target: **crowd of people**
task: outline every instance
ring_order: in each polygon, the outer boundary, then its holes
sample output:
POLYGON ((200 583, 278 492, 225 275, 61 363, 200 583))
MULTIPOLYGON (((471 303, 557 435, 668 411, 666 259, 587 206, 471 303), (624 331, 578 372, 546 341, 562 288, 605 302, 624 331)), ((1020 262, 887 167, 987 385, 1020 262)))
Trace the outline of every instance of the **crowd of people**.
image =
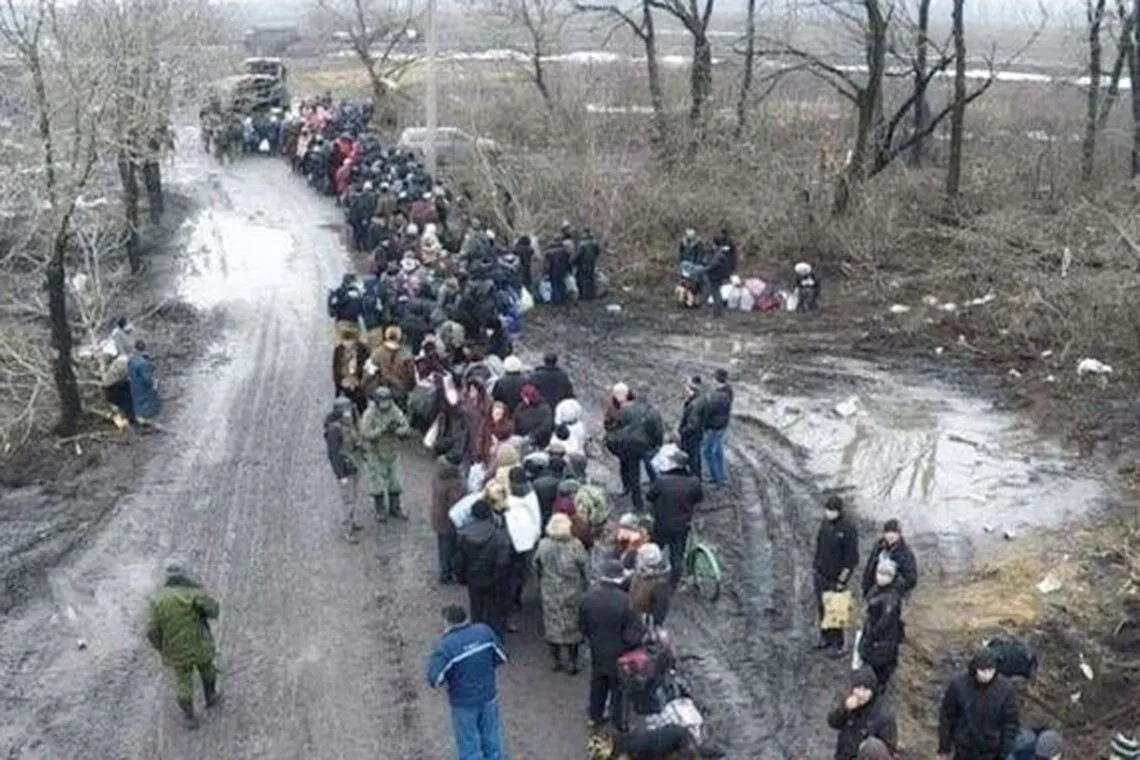
MULTIPOLYGON (((349 105, 315 104, 301 110, 299 141, 283 153, 316 189, 334 193, 345 208, 352 245, 367 263, 363 285, 351 273, 328 297, 337 337, 332 353, 333 401, 323 429, 328 459, 341 493, 343 537, 355 544, 364 529, 358 491, 366 491, 378 522, 409 517, 403 501, 402 458, 412 437, 435 459, 428 519, 437 538, 438 583, 464 585, 468 603, 442 609, 446 630, 427 657, 426 680, 432 687, 447 688, 458 760, 504 759, 495 671, 506 662, 526 601, 536 595, 552 672, 577 677, 588 651, 589 685, 585 691, 591 759, 718 756, 691 690, 677 669, 667 622, 674 593, 685 585, 685 549, 694 516, 704 500, 729 483, 724 450, 735 398, 727 370, 717 369, 710 384, 697 375, 687 380, 677 428, 670 431, 646 394, 617 382, 606 399, 600 439, 617 463, 623 493, 610 495, 592 476, 591 462, 600 454, 586 428, 579 391, 554 352, 529 371, 514 348, 530 268, 505 265, 492 232, 472 224, 458 246, 445 245, 440 235, 464 210, 411 153, 391 150, 361 132, 362 114, 349 105)), ((837 733, 835 760, 896 758, 899 751, 896 721, 888 702, 905 636, 905 602, 919 582, 918 564, 897 520, 887 520, 861 570, 857 526, 841 496, 826 498, 813 562, 822 654, 852 659, 849 684, 826 721, 837 733), (856 586, 863 605, 862 623, 849 641, 856 586)), ((1032 677, 1032 668, 996 645, 986 645, 945 689, 940 711, 938 753, 959 760, 1022 760, 1063 757, 1060 733, 1047 725, 1022 725, 1011 677, 1032 677)), ((177 699, 191 725, 197 725, 193 696, 194 673, 201 678, 208 708, 219 702, 209 624, 219 606, 180 562, 167 565, 168 583, 155 600, 148 635, 178 679, 177 699)), ((580 297, 590 297, 593 269, 581 259, 593 236, 564 227, 554 239, 578 269, 555 268, 556 282, 574 281, 580 297)), ((1114 760, 1140 758, 1137 743, 1122 734, 1113 740, 1114 760)), ((730 262, 703 275, 715 286, 730 262)))

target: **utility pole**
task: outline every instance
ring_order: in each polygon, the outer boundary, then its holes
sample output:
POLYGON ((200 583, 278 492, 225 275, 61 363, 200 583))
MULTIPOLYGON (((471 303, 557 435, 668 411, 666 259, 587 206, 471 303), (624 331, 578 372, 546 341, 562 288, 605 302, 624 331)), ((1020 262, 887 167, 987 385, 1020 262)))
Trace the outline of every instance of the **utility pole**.
POLYGON ((427 51, 425 109, 427 136, 425 151, 426 168, 435 180, 437 164, 438 90, 437 63, 437 47, 436 0, 427 0, 427 36, 426 47, 427 51))

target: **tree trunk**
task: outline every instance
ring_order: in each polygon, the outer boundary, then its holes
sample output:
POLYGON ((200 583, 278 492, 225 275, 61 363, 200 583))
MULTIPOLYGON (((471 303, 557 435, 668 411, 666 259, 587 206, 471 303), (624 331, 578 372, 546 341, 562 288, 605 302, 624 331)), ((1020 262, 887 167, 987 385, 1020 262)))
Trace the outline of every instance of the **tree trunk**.
POLYGON ((1133 178, 1140 176, 1140 0, 1136 0, 1133 9, 1132 42, 1128 57, 1131 88, 1132 117, 1133 121, 1132 132, 1131 174, 1133 178))
POLYGON ((142 269, 139 233, 139 211, 140 193, 136 165, 129 157, 125 150, 121 150, 117 158, 117 166, 122 188, 122 198, 127 229, 127 238, 125 246, 131 274, 138 274, 142 269))
POLYGON ((1081 174, 1083 180, 1089 182, 1094 175, 1096 147, 1099 120, 1102 66, 1102 54, 1101 31, 1105 10, 1106 0, 1088 0, 1087 10, 1088 36, 1088 68, 1089 84, 1086 99, 1086 120, 1082 151, 1081 174))
POLYGON ((82 410, 82 401, 72 360, 73 341, 67 311, 67 285, 65 273, 64 254, 66 239, 62 230, 57 235, 53 247, 53 255, 46 270, 46 287, 48 298, 51 342, 57 354, 53 363, 53 375, 60 404, 60 416, 58 432, 62 437, 73 435, 78 431, 82 410))
POLYGON ((542 60, 543 53, 541 47, 536 43, 531 57, 532 61, 532 74, 534 82, 542 97, 546 106, 549 110, 553 111, 555 107, 554 102, 546 81, 545 75, 545 71, 542 60))
POLYGON ((735 135, 738 140, 743 136, 746 127, 747 117, 747 106, 754 78, 755 50, 755 39, 756 27, 755 22, 756 0, 748 0, 744 59, 743 64, 743 77, 736 109, 736 122, 735 135))
MULTIPOLYGON (((913 115, 913 128, 916 135, 924 135, 930 116, 927 96, 928 82, 929 18, 931 0, 919 0, 917 26, 913 115)), ((915 168, 921 167, 925 154, 926 136, 919 136, 915 141, 910 152, 910 165, 915 168)))
POLYGON ((1120 90, 1120 83, 1124 68, 1131 56, 1133 47, 1132 36, 1136 17, 1125 9, 1123 0, 1118 0, 1118 16, 1120 20, 1121 27, 1117 42, 1117 52, 1109 78, 1109 83, 1100 107, 1097 124, 1098 131, 1103 131, 1106 126, 1113 107, 1118 98, 1120 90))
POLYGON ((712 52, 709 40, 705 32, 693 33, 693 58, 690 81, 691 93, 690 124, 695 133, 699 133, 703 122, 704 106, 711 92, 712 80, 712 52))
POLYGON ((647 0, 642 0, 642 35, 646 58, 646 71, 651 104, 654 115, 654 134, 653 139, 659 150, 665 150, 668 143, 668 126, 664 93, 657 54, 655 26, 652 9, 647 0))
POLYGON ((874 0, 865 4, 867 18, 865 48, 867 71, 866 85, 856 94, 857 125, 856 134, 849 161, 840 174, 833 201, 833 214, 842 215, 847 212, 854 189, 862 183, 866 177, 868 151, 880 120, 883 84, 886 68, 889 22, 882 14, 879 4, 874 0))
POLYGON ((960 191, 961 184, 966 98, 966 78, 967 64, 964 25, 964 0, 953 0, 952 19, 952 32, 955 60, 955 71, 953 89, 953 107, 950 115, 951 125, 948 168, 946 182, 946 195, 951 198, 957 197, 960 191))
POLYGON ((142 166, 142 176, 148 199, 148 207, 151 223, 156 225, 161 221, 161 216, 164 212, 164 198, 162 184, 160 163, 152 158, 145 160, 142 166))

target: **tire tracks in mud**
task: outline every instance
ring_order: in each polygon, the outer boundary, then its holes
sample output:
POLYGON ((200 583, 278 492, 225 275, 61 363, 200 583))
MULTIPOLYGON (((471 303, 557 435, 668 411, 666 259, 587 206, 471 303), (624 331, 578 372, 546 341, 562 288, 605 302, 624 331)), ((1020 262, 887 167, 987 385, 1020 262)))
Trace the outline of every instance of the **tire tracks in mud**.
MULTIPOLYGON (((715 544, 725 567, 724 593, 714 606, 686 594, 680 595, 670 619, 686 674, 730 758, 786 759, 828 755, 833 738, 823 719, 844 672, 843 664, 817 658, 811 651, 817 633, 811 565, 820 493, 805 468, 808 453, 757 419, 735 417, 725 449, 732 483, 728 493, 712 494, 700 519, 703 534, 715 544)), ((593 320, 580 305, 574 319, 540 315, 525 337, 528 354, 538 357, 546 350, 557 351, 576 385, 596 429, 600 429, 600 408, 613 382, 624 381, 635 390, 650 390, 649 400, 675 423, 684 379, 693 374, 711 375, 712 368, 674 348, 657 349, 656 333, 612 334, 603 342, 589 328, 608 319, 604 314, 593 320)))

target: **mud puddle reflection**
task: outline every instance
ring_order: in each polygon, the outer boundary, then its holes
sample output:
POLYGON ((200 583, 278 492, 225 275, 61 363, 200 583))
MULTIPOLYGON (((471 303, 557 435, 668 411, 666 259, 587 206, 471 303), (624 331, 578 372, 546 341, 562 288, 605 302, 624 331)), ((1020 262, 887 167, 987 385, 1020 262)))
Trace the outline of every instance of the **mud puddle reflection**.
POLYGON ((237 213, 217 210, 207 210, 186 223, 189 236, 187 266, 180 283, 180 292, 183 298, 194 306, 206 309, 242 302, 253 303, 263 298, 307 294, 309 284, 299 280, 288 265, 294 246, 292 237, 285 231, 256 223, 237 213))
POLYGON ((901 519, 912 542, 939 557, 942 571, 956 572, 972 566, 975 549, 1005 537, 1015 540, 1032 528, 1054 526, 1081 515, 1101 504, 1105 487, 1058 444, 1034 434, 1032 421, 994 409, 990 401, 974 398, 930 380, 889 374, 867 363, 825 355, 786 362, 772 345, 761 340, 669 338, 661 340, 668 351, 698 356, 713 367, 726 360, 735 367, 739 421, 765 429, 792 444, 802 454, 802 465, 821 489, 838 488, 854 497, 861 516, 877 522, 893 517, 901 519))

